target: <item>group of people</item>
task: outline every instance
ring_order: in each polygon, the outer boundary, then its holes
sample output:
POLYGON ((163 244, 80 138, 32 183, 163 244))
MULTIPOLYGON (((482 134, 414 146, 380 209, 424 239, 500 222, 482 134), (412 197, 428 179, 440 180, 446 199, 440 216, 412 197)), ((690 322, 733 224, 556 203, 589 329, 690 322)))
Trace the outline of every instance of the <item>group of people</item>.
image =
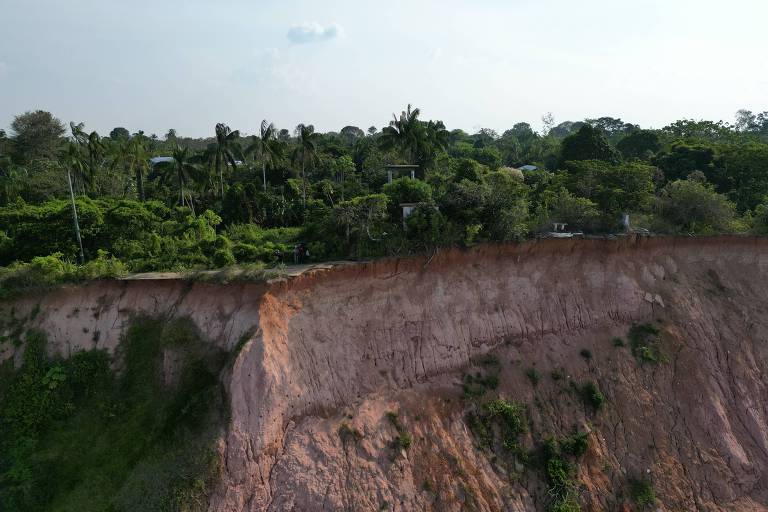
MULTIPOLYGON (((308 249, 304 243, 299 243, 294 246, 293 253, 293 259, 295 264, 304 263, 308 261, 310 254, 308 249)), ((279 263, 284 263, 283 252, 277 247, 274 252, 275 261, 279 263)))
POLYGON ((310 254, 308 249, 304 243, 300 243, 295 245, 293 253, 294 259, 294 263, 298 264, 306 262, 309 258, 310 254))

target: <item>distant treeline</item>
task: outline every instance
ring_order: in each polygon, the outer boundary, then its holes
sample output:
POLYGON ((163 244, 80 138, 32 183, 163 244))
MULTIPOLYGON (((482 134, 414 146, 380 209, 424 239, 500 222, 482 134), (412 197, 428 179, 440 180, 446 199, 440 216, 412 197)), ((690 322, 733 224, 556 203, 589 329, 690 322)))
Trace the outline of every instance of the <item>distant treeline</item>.
POLYGON ((82 263, 95 259, 119 263, 119 267, 131 271, 222 267, 238 263, 291 263, 294 244, 305 243, 311 260, 383 256, 433 250, 442 246, 469 246, 484 241, 514 241, 551 230, 554 222, 567 224, 567 231, 610 233, 625 228, 620 224, 625 213, 630 215, 632 226, 660 233, 768 232, 768 111, 758 114, 740 110, 735 123, 682 120, 655 131, 609 117, 556 124, 546 115, 540 133, 526 123, 516 124, 501 134, 485 128, 472 135, 460 130, 448 131, 441 121, 423 121, 418 110, 409 107, 382 129, 345 126, 339 132, 317 133, 312 125, 299 125, 292 132, 264 121, 257 135, 245 136, 221 123, 214 127, 211 139, 188 139, 171 130, 162 138, 115 127, 106 137, 73 123, 66 127, 48 111, 27 112, 16 117, 9 134, 0 132, 0 265, 20 267, 34 259, 54 255, 45 262, 82 263), (388 183, 388 165, 414 165, 415 180, 409 178, 409 169, 395 168, 393 181, 388 183), (85 262, 79 262, 80 250, 71 206, 75 203, 85 262), (405 220, 401 204, 408 203, 413 211, 405 220))

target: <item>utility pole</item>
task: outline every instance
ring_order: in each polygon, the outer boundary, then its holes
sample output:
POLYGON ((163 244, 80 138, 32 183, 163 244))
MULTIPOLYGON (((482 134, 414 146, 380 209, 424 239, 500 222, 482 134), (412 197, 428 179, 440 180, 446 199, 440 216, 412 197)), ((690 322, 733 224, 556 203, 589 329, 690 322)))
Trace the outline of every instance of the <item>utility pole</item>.
POLYGON ((72 183, 70 171, 71 170, 67 169, 67 173, 69 189, 70 193, 71 203, 73 218, 74 227, 77 241, 79 246, 79 256, 80 264, 83 265, 84 263, 84 254, 79 225, 72 183))

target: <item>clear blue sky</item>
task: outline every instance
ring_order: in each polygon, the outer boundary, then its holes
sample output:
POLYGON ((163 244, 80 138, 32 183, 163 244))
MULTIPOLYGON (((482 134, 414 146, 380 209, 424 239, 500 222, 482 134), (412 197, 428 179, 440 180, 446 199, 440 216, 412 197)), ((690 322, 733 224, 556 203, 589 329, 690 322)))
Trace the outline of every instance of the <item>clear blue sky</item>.
POLYGON ((489 127, 501 131, 522 120, 539 129, 542 113, 553 112, 556 122, 608 115, 647 126, 660 126, 684 117, 732 121, 736 109, 768 110, 768 50, 765 36, 768 2, 761 0, 573 0, 380 1, 356 0, 296 1, 218 0, 0 0, 0 127, 7 127, 15 114, 37 108, 49 110, 64 121, 84 121, 87 128, 107 132, 116 125, 162 135, 170 128, 191 136, 209 135, 217 121, 253 134, 263 117, 289 129, 301 122, 314 124, 320 131, 338 130, 346 124, 383 126, 409 102, 421 108, 424 118, 443 119, 449 129, 489 127))

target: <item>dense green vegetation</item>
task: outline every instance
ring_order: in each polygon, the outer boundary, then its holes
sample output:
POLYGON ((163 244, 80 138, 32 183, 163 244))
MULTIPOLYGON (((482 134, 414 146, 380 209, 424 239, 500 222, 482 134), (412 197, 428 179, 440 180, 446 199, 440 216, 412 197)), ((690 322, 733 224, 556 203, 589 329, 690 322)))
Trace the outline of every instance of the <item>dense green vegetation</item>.
POLYGON ((467 246, 480 242, 517 240, 551 230, 552 222, 568 223, 568 229, 594 233, 617 232, 622 214, 631 214, 632 225, 663 233, 696 233, 743 232, 768 234, 768 113, 739 112, 736 123, 683 120, 653 131, 609 117, 549 125, 541 134, 522 122, 501 134, 485 128, 472 135, 459 130, 448 131, 441 121, 422 121, 420 110, 409 107, 383 129, 346 126, 338 132, 317 133, 311 125, 298 125, 293 133, 264 121, 256 135, 247 135, 220 122, 209 139, 184 138, 171 129, 163 138, 117 127, 106 136, 85 131, 83 124, 70 123, 69 129, 47 111, 28 112, 15 117, 9 134, 0 131, 0 267, 52 255, 72 264, 88 261, 109 256, 119 261, 124 271, 200 269, 258 262, 268 265, 293 262, 293 246, 305 243, 311 260, 396 255, 454 245, 467 246), (387 184, 387 166, 413 163, 417 180, 397 175, 387 184), (404 221, 400 203, 416 203, 415 212, 404 221), (519 171, 525 165, 537 165, 538 169, 519 171))
POLYGON ((110 355, 99 350, 77 352, 67 359, 46 357, 44 334, 34 331, 26 332, 23 365, 15 371, 8 361, 2 368, 0 387, 0 509, 7 511, 66 511, 205 510, 206 497, 217 474, 218 458, 214 451, 215 430, 225 413, 218 373, 225 360, 223 355, 202 344, 190 324, 180 321, 139 320, 129 329, 121 346, 118 373, 112 371, 110 355), (179 382, 168 384, 161 381, 162 350, 171 350, 180 356, 179 382))

